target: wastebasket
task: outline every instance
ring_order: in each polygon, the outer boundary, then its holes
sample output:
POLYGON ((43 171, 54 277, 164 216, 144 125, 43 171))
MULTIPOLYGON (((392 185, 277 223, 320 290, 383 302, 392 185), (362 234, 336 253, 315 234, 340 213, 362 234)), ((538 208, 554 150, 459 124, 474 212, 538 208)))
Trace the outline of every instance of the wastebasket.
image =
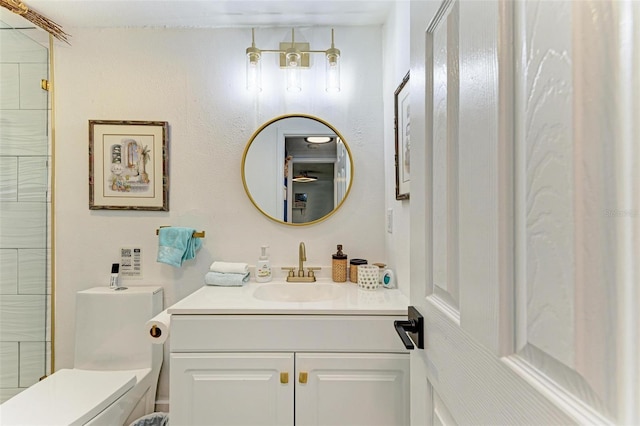
POLYGON ((169 426, 169 417, 168 413, 159 412, 155 412, 148 415, 142 417, 136 420, 128 426, 169 426))

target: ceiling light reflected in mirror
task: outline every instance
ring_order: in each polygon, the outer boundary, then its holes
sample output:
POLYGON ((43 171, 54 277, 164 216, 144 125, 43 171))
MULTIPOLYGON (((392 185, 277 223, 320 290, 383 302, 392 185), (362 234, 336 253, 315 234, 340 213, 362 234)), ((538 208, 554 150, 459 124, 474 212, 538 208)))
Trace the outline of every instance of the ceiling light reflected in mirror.
POLYGON ((309 136, 305 138, 306 142, 314 144, 320 144, 327 143, 332 141, 332 138, 328 136, 309 136))
POLYGON ((309 175, 307 171, 302 171, 301 174, 294 176, 292 179, 293 182, 307 183, 316 181, 319 179, 315 176, 313 176, 309 175))

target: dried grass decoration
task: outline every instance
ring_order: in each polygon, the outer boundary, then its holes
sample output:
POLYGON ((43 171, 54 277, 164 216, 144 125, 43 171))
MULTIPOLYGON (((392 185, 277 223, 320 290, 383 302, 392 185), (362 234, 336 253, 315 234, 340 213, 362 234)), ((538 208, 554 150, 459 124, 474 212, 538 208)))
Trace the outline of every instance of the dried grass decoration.
POLYGON ((0 0, 0 6, 4 7, 12 12, 21 16, 49 33, 59 40, 69 43, 67 39, 68 36, 59 25, 37 12, 30 9, 20 0, 0 0))

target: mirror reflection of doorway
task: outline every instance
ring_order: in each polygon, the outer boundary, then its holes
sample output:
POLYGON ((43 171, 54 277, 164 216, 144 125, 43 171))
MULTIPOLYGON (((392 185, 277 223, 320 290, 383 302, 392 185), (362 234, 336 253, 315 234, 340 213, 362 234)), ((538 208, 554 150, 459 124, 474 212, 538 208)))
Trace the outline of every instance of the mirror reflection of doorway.
POLYGON ((337 155, 336 134, 324 135, 327 141, 315 143, 309 142, 314 135, 285 135, 285 160, 286 164, 284 221, 290 223, 306 223, 315 221, 330 214, 336 206, 335 185, 335 174, 337 155))
POLYGON ((292 170, 291 184, 287 189, 287 199, 292 200, 287 212, 290 223, 305 223, 317 220, 331 213, 335 207, 334 184, 334 162, 327 163, 307 162, 303 161, 297 162, 294 159, 292 170))

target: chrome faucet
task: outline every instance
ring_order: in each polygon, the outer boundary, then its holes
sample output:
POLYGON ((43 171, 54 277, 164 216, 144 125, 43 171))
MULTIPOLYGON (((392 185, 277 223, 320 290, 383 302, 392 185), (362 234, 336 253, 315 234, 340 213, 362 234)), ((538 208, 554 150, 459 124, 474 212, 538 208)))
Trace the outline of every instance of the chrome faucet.
POLYGON ((322 269, 318 267, 307 267, 307 272, 305 276, 304 263, 307 260, 306 255, 306 248, 304 242, 300 242, 299 247, 299 263, 297 275, 295 272, 295 267, 284 267, 281 269, 289 271, 288 272, 286 280, 289 282, 315 282, 316 279, 314 271, 322 269))

